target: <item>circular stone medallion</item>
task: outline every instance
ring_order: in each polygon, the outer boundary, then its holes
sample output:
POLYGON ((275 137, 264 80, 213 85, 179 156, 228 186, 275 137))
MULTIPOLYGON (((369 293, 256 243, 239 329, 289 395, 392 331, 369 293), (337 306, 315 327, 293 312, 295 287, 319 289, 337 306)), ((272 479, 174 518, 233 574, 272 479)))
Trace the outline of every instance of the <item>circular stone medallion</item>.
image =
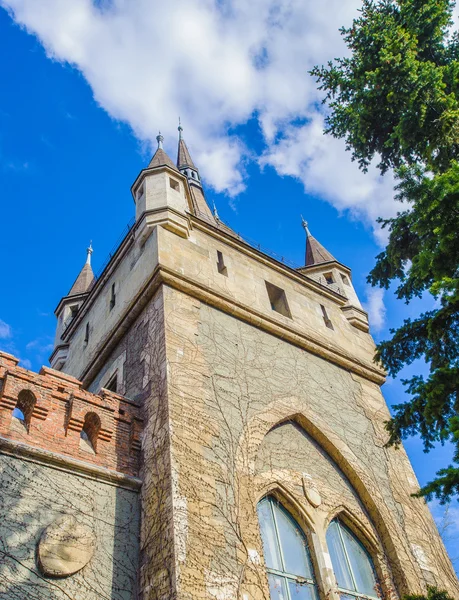
POLYGON ((91 559, 95 550, 95 536, 90 528, 77 522, 73 515, 65 515, 53 521, 43 532, 38 544, 38 559, 40 568, 45 575, 59 577, 64 577, 75 573, 83 568, 91 559))

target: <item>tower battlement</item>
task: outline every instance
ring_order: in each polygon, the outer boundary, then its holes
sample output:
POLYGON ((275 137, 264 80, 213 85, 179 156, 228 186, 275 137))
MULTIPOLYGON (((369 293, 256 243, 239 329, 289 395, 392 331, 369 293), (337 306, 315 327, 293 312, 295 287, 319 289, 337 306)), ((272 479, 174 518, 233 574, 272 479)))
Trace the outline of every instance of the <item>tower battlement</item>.
POLYGON ((96 394, 84 390, 80 381, 64 373, 45 367, 36 373, 18 366, 19 359, 9 354, 0 351, 0 435, 5 438, 64 455, 128 475, 134 476, 138 474, 141 442, 142 420, 139 406, 127 398, 103 388, 96 394))

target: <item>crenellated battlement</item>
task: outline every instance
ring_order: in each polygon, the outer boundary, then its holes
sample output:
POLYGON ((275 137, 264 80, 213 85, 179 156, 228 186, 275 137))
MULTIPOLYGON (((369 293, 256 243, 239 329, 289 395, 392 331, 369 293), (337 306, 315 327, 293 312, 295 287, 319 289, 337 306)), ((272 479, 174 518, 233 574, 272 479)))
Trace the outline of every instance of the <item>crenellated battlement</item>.
POLYGON ((139 406, 131 400, 106 389, 101 389, 97 395, 83 389, 80 381, 73 377, 44 366, 36 373, 18 366, 19 359, 0 350, 0 435, 7 438, 84 461, 129 475, 136 476, 139 470, 142 423, 139 406))

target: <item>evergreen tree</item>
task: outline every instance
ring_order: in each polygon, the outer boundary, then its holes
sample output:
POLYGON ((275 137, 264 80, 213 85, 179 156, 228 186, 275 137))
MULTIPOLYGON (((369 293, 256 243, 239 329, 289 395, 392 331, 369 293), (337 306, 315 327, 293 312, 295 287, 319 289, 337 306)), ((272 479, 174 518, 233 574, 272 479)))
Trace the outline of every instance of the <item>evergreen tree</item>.
POLYGON ((392 377, 416 359, 424 359, 429 365, 428 378, 418 375, 403 381, 412 399, 394 407, 394 416, 387 424, 390 445, 396 445, 409 435, 420 434, 427 452, 438 442, 451 441, 455 447, 453 463, 438 472, 436 478, 418 492, 428 498, 435 496, 444 502, 459 493, 459 35, 451 32, 453 1, 447 0, 364 0, 360 15, 348 29, 341 30, 351 56, 330 61, 326 67, 315 67, 311 72, 317 79, 330 110, 326 122, 326 132, 346 140, 346 146, 364 172, 374 157, 378 157, 381 174, 393 168, 397 177, 396 198, 403 202, 397 217, 380 221, 389 231, 389 241, 368 278, 370 283, 387 289, 395 280, 397 297, 407 302, 428 292, 436 299, 433 309, 412 320, 408 319, 396 330, 391 330, 392 338, 377 345, 377 356, 392 377))

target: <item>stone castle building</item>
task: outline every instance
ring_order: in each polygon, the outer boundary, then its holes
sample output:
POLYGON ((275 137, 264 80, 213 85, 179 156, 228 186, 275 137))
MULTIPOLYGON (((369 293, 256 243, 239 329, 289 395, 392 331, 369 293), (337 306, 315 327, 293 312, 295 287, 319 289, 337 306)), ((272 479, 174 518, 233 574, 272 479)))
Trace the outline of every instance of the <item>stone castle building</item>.
POLYGON ((338 261, 307 230, 305 266, 294 270, 248 244, 223 223, 206 202, 198 170, 191 158, 180 131, 177 165, 164 152, 160 135, 155 156, 134 182, 135 222, 97 280, 90 265, 91 254, 69 293, 60 300, 56 310, 58 324, 50 368, 43 367, 38 375, 20 367, 13 356, 0 352, 0 452, 1 456, 0 599, 145 600, 347 600, 396 599, 407 593, 422 593, 433 583, 459 599, 459 585, 425 501, 411 497, 419 486, 404 450, 387 449, 384 423, 390 416, 380 389, 385 373, 373 362, 374 344, 348 268, 338 261))

